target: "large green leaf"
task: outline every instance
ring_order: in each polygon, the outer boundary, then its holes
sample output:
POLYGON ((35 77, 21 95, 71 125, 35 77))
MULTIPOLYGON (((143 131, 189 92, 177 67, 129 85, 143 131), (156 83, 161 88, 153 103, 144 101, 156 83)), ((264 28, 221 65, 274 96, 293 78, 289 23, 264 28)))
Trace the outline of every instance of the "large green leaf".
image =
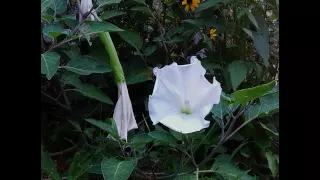
POLYGON ((139 34, 135 32, 130 30, 125 30, 127 31, 119 32, 118 33, 122 39, 132 46, 136 48, 139 51, 142 47, 143 41, 139 34))
POLYGON ((111 10, 109 11, 105 11, 101 16, 103 20, 105 20, 109 19, 113 17, 120 16, 126 14, 126 12, 117 10, 111 10))
POLYGON ((68 173, 68 179, 66 180, 76 180, 81 177, 81 175, 86 171, 83 171, 83 170, 78 164, 82 157, 78 151, 77 153, 75 153, 74 157, 73 157, 71 165, 69 166, 68 173))
POLYGON ((271 170, 273 178, 274 177, 276 177, 278 173, 278 167, 277 158, 272 152, 268 151, 265 155, 267 159, 269 168, 271 170))
POLYGON ((174 180, 198 180, 198 179, 195 174, 190 175, 192 174, 185 174, 187 175, 183 175, 175 177, 174 180))
POLYGON ((212 170, 216 173, 222 176, 226 180, 235 180, 233 179, 242 180, 250 180, 255 179, 255 178, 247 174, 248 172, 249 171, 244 171, 238 168, 235 164, 235 163, 230 160, 230 156, 226 154, 221 154, 215 158, 215 161, 211 169, 212 170))
POLYGON ((144 6, 135 6, 133 7, 129 10, 134 11, 144 13, 147 15, 152 16, 152 13, 148 7, 144 6))
POLYGON ((269 66, 269 32, 268 27, 263 16, 255 16, 254 18, 256 21, 259 28, 258 31, 252 31, 245 28, 242 29, 253 39, 254 43, 254 45, 258 53, 263 59, 264 64, 265 66, 269 66))
POLYGON ((132 84, 134 84, 150 80, 152 80, 152 69, 151 69, 147 68, 149 69, 144 69, 131 71, 127 74, 126 81, 127 85, 132 84))
POLYGON ((47 152, 44 152, 42 148, 41 150, 41 170, 48 174, 49 176, 55 180, 61 180, 61 179, 52 160, 50 156, 47 152))
POLYGON ((169 132, 160 130, 154 130, 156 131, 149 132, 148 135, 155 139, 165 142, 171 145, 174 145, 176 142, 172 135, 169 132))
POLYGON ((250 107, 245 113, 245 120, 247 121, 251 121, 264 114, 269 114, 267 113, 272 112, 279 109, 279 100, 278 93, 275 94, 267 95, 263 97, 260 98, 260 104, 257 104, 250 107))
POLYGON ((131 142, 134 148, 135 148, 141 145, 144 145, 154 140, 154 139, 147 134, 143 133, 144 134, 139 134, 135 136, 134 137, 131 142))
POLYGON ((108 22, 102 21, 85 21, 83 26, 82 29, 85 35, 88 35, 103 32, 107 31, 110 32, 118 32, 123 31, 123 30, 116 26, 108 22))
POLYGON ((91 84, 81 83, 80 78, 79 80, 79 75, 68 71, 62 75, 62 80, 65 84, 69 84, 75 86, 76 88, 71 90, 73 90, 79 92, 85 96, 91 98, 95 99, 102 102, 113 105, 113 103, 110 98, 103 93, 100 89, 95 86, 91 84))
POLYGON ((234 91, 236 91, 237 87, 243 82, 247 74, 248 70, 247 66, 245 61, 235 60, 237 61, 234 61, 230 64, 228 66, 228 70, 230 74, 231 82, 232 86, 234 91))
POLYGON ((47 52, 43 54, 41 54, 41 72, 42 74, 46 74, 46 77, 50 80, 54 75, 57 71, 59 66, 60 55, 58 53, 54 52, 47 52))
POLYGON ((54 0, 41 0, 41 13, 44 13, 50 6, 53 1, 54 0))
POLYGON ((124 180, 128 179, 135 167, 137 162, 135 159, 131 159, 122 161, 112 158, 104 158, 102 162, 101 163, 101 168, 104 179, 107 180, 111 179, 114 180, 124 180))
POLYGON ((207 9, 212 7, 219 3, 225 1, 223 0, 209 0, 205 2, 200 4, 199 7, 194 11, 196 12, 200 12, 207 9))
POLYGON ((51 2, 50 6, 57 14, 61 14, 66 11, 68 2, 67 0, 52 0, 52 4, 51 2))
POLYGON ((154 53, 157 48, 157 46, 155 45, 151 45, 153 46, 149 46, 144 49, 143 52, 145 56, 149 56, 153 53, 154 53))
POLYGON ((97 3, 98 5, 102 6, 112 4, 117 4, 121 2, 123 0, 98 0, 97 3))
POLYGON ((245 104, 250 101, 260 97, 264 95, 266 93, 274 88, 276 84, 276 81, 272 81, 272 82, 258 86, 252 88, 244 89, 235 92, 231 95, 234 99, 234 101, 243 104, 245 104))
POLYGON ((68 65, 62 66, 62 67, 68 70, 81 75, 89 75, 93 73, 103 73, 110 72, 111 70, 106 62, 101 61, 95 58, 89 57, 91 56, 87 56, 85 57, 75 58, 70 60, 67 64, 68 65))
POLYGON ((112 127, 112 126, 102 121, 96 120, 91 118, 89 119, 84 119, 88 122, 98 127, 111 135, 115 138, 118 139, 119 137, 118 132, 117 134, 117 129, 112 127))
POLYGON ((68 35, 70 34, 70 30, 66 29, 63 29, 61 25, 62 24, 57 23, 55 24, 49 24, 43 28, 42 32, 47 36, 53 38, 51 39, 56 39, 59 35, 63 34, 68 35))

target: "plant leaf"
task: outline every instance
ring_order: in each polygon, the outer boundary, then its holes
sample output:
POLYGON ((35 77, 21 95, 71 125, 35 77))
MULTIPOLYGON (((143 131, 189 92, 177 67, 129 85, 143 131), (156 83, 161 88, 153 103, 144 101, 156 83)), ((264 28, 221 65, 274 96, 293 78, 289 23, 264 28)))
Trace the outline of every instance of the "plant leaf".
POLYGON ((67 6, 68 2, 67 0, 52 0, 52 4, 51 2, 50 6, 57 14, 61 14, 67 10, 67 6))
POLYGON ((137 161, 135 159, 131 159, 122 161, 112 158, 104 158, 102 162, 101 163, 101 168, 104 179, 120 180, 124 180, 128 179, 136 165, 137 161))
POLYGON ((187 175, 183 175, 175 177, 174 180, 197 180, 199 179, 195 176, 197 175, 191 174, 185 174, 187 175))
POLYGON ((234 101, 239 103, 241 104, 245 104, 250 101, 260 97, 264 95, 266 93, 274 88, 276 84, 276 81, 272 81, 272 82, 258 86, 251 88, 250 88, 239 90, 235 92, 231 95, 234 99, 234 101))
POLYGON ((194 11, 196 12, 200 12, 207 9, 212 7, 221 2, 223 2, 223 0, 209 0, 205 2, 200 4, 199 7, 194 11))
POLYGON ((274 177, 276 177, 278 173, 278 165, 276 156, 274 156, 274 154, 272 152, 268 151, 265 155, 267 159, 269 168, 271 170, 273 178, 274 177))
POLYGON ((240 169, 236 166, 234 162, 230 161, 230 156, 226 154, 221 154, 215 158, 215 161, 211 169, 212 170, 216 173, 224 177, 224 179, 228 180, 232 180, 236 179, 241 180, 250 180, 254 179, 254 178, 248 175, 247 172, 240 169))
POLYGON ((47 52, 43 54, 41 54, 41 72, 42 74, 46 74, 47 79, 49 80, 54 76, 58 69, 59 65, 60 55, 58 53, 54 52, 47 52))
POLYGON ((147 15, 152 16, 152 13, 148 7, 144 6, 135 6, 133 7, 129 10, 134 11, 141 12, 146 14, 147 15))
POLYGON ((91 118, 89 119, 84 119, 88 122, 94 125, 94 126, 98 127, 114 137, 114 138, 118 139, 119 137, 118 132, 117 134, 117 129, 114 128, 110 125, 102 121, 99 121, 91 118))
POLYGON ((245 113, 245 120, 247 121, 251 121, 263 114, 268 114, 268 113, 279 109, 279 99, 278 94, 271 94, 273 95, 262 96, 264 97, 260 98, 260 104, 257 104, 250 107, 245 113))
POLYGON ((102 21, 85 21, 84 24, 84 26, 82 26, 82 29, 84 33, 84 35, 88 35, 98 33, 107 31, 110 32, 118 32, 123 31, 122 29, 108 22, 102 21))
POLYGON ((234 92, 237 88, 245 78, 247 74, 248 70, 247 66, 245 62, 246 61, 235 60, 237 61, 234 61, 230 64, 228 66, 228 70, 230 74, 231 82, 234 92))
POLYGON ((175 140, 169 132, 160 130, 154 130, 156 131, 149 132, 148 135, 157 140, 159 140, 165 142, 166 142, 171 145, 173 145, 177 142, 175 140))
POLYGON ((143 41, 139 34, 135 32, 130 30, 125 30, 127 31, 119 32, 118 31, 119 36, 125 41, 129 44, 134 47, 139 51, 142 47, 143 41))
POLYGON ((41 0, 41 13, 45 12, 50 6, 53 0, 41 0))
POLYGON ((127 85, 134 84, 150 80, 152 80, 152 69, 148 69, 150 68, 146 69, 130 71, 127 76, 126 81, 127 85))
POLYGON ((99 6, 103 6, 111 4, 117 4, 121 2, 123 0, 98 0, 97 3, 99 6))
POLYGON ((75 58, 70 60, 67 64, 66 66, 62 66, 62 68, 66 69, 72 72, 82 75, 89 75, 93 73, 103 73, 110 72, 111 70, 106 62, 101 61, 95 58, 89 57, 91 56, 87 56, 85 57, 75 58))
POLYGON ((126 14, 126 12, 117 10, 112 10, 108 11, 105 11, 101 16, 102 19, 105 20, 118 16, 120 16, 126 14))
POLYGON ((154 53, 157 48, 157 46, 155 45, 151 45, 153 46, 149 46, 144 49, 143 52, 145 56, 149 56, 153 53, 154 53))
POLYGON ((61 180, 61 178, 58 173, 50 156, 48 153, 43 151, 43 149, 41 149, 41 169, 51 177, 55 180, 61 180))

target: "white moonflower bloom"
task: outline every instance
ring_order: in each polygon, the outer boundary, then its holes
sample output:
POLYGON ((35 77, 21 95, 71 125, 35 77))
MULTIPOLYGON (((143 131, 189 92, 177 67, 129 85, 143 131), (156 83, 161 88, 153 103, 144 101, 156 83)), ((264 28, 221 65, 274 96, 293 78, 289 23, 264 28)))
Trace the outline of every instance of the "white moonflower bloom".
POLYGON ((214 79, 212 85, 204 76, 206 71, 202 66, 200 61, 194 56, 190 60, 191 63, 186 65, 178 65, 177 63, 173 63, 160 69, 155 67, 154 72, 156 80, 153 93, 149 98, 148 106, 150 118, 155 126, 159 122, 173 130, 186 134, 198 131, 209 126, 211 122, 204 120, 205 116, 209 113, 213 105, 219 103, 222 89, 219 82, 214 79))

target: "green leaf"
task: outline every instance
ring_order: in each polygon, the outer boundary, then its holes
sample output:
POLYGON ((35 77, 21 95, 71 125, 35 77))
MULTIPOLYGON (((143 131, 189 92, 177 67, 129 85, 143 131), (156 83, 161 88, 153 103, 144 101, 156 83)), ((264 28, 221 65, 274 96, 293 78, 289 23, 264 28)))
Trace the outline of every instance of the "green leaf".
POLYGON ((144 6, 135 6, 133 7, 129 10, 134 11, 141 12, 146 14, 147 15, 153 16, 152 15, 152 13, 148 7, 144 6))
POLYGON ((61 180, 61 179, 52 160, 50 156, 46 151, 45 153, 42 149, 41 152, 41 170, 43 171, 55 180, 61 180))
POLYGON ((278 173, 278 165, 276 156, 274 156, 274 154, 272 152, 268 151, 265 155, 267 159, 269 168, 271 170, 273 178, 274 177, 276 177, 278 173))
POLYGON ((259 122, 259 123, 261 126, 263 128, 272 134, 276 136, 280 135, 279 134, 275 132, 270 129, 265 125, 259 122))
POLYGON ((85 57, 75 58, 70 60, 67 64, 66 66, 62 66, 62 68, 66 69, 72 72, 82 75, 89 75, 93 73, 103 73, 110 72, 111 70, 106 62, 101 61, 95 58, 89 57, 91 56, 87 56, 85 57))
POLYGON ((87 97, 98 100, 99 101, 103 102, 107 104, 113 105, 113 103, 110 98, 103 93, 100 89, 95 86, 91 84, 85 84, 85 83, 75 87, 77 88, 73 90, 79 92, 82 94, 87 97))
POLYGON ((279 109, 279 99, 278 94, 271 94, 273 95, 268 95, 260 98, 260 104, 257 104, 250 107, 245 113, 245 117, 246 121, 251 121, 264 114, 268 114, 268 113, 279 109))
POLYGON ((68 2, 67 0, 52 0, 52 4, 51 2, 50 6, 57 14, 61 14, 67 10, 67 6, 68 2))
POLYGON ((245 61, 235 60, 237 61, 234 61, 230 64, 228 66, 228 70, 230 74, 231 82, 232 86, 234 91, 236 91, 237 87, 243 82, 247 74, 248 70, 247 66, 245 61))
POLYGON ((174 180, 198 180, 198 179, 194 173, 194 175, 188 174, 184 175, 183 175, 175 177, 174 180))
POLYGON ((75 153, 74 157, 73 157, 71 165, 69 166, 68 173, 68 180, 76 180, 81 177, 81 176, 85 171, 82 170, 80 166, 78 166, 79 161, 81 158, 82 157, 78 151, 77 153, 75 153))
POLYGON ((257 22, 255 18, 252 13, 248 10, 247 9, 246 13, 251 22, 252 22, 257 29, 259 29, 258 23, 257 22))
POLYGON ((236 166, 234 162, 230 161, 230 156, 226 154, 221 154, 215 158, 215 161, 211 169, 212 170, 223 177, 227 180, 232 180, 236 179, 241 180, 250 180, 255 179, 255 178, 247 174, 247 171, 244 171, 240 169, 236 166))
POLYGON ((135 167, 137 162, 135 159, 131 159, 122 161, 112 158, 104 158, 102 162, 101 163, 101 168, 104 179, 120 180, 124 180, 128 179, 135 167))
POLYGON ((110 125, 102 121, 100 121, 93 119, 89 118, 91 119, 84 119, 87 121, 95 126, 96 126, 101 129, 103 130, 114 137, 114 138, 118 139, 119 137, 118 132, 117 134, 117 129, 114 128, 110 125))
POLYGON ((157 46, 155 45, 150 46, 146 47, 143 51, 144 55, 149 56, 153 53, 154 53, 157 48, 157 46))
POLYGON ((59 65, 60 55, 58 53, 54 52, 47 52, 43 54, 41 54, 41 72, 42 74, 46 74, 47 79, 49 80, 54 76, 58 69, 59 65))
POLYGON ((72 44, 71 47, 72 48, 68 51, 64 51, 63 49, 63 51, 70 59, 81 58, 81 54, 80 49, 77 45, 78 44, 72 44))
POLYGON ((276 84, 276 81, 272 81, 272 82, 258 86, 252 88, 244 89, 234 92, 231 96, 233 97, 235 102, 237 102, 241 104, 245 104, 250 101, 260 97, 264 95, 266 93, 274 88, 276 84))
POLYGON ((181 27, 176 27, 172 28, 166 32, 166 36, 169 36, 170 37, 176 34, 177 33, 181 33, 183 31, 183 27, 179 26, 181 27))
POLYGON ((119 16, 126 14, 126 12, 117 10, 112 10, 108 11, 105 11, 101 16, 103 20, 106 20, 114 17, 119 16))
POLYGON ((222 69, 220 65, 213 62, 212 61, 211 59, 205 58, 203 59, 201 59, 201 63, 203 67, 207 70, 214 69, 222 69))
POLYGON ((43 33, 44 34, 49 37, 53 39, 56 39, 59 35, 63 34, 68 35, 70 34, 70 30, 66 29, 63 29, 61 25, 62 24, 57 23, 55 24, 49 24, 44 27, 42 31, 43 33))
POLYGON ((167 43, 171 43, 170 44, 182 42, 184 41, 184 38, 181 36, 176 35, 175 37, 174 35, 170 41, 167 41, 167 43))
POLYGON ((82 28, 85 35, 88 35, 103 32, 107 31, 110 32, 118 32, 123 31, 123 30, 116 26, 108 22, 102 21, 86 21, 85 20, 84 25, 82 28))
POLYGON ((177 144, 176 143, 176 141, 169 132, 160 130, 154 130, 156 131, 149 132, 148 135, 154 138, 154 139, 162 141, 167 143, 171 145, 177 144))
POLYGON ((41 0, 41 13, 44 13, 50 6, 53 1, 54 0, 41 0))
POLYGON ((134 148, 138 147, 140 145, 144 145, 154 140, 154 139, 147 134, 143 133, 144 134, 139 134, 135 136, 134 137, 131 142, 134 148))
POLYGON ((97 3, 100 7, 101 6, 112 4, 117 4, 121 2, 123 0, 98 0, 97 3))
POLYGON ((182 141, 183 139, 183 134, 179 132, 175 131, 171 129, 169 130, 171 134, 175 139, 180 140, 182 141))
POLYGON ((199 7, 194 11, 196 12, 200 12, 207 9, 212 7, 219 3, 225 1, 223 0, 209 0, 205 2, 200 4, 199 7))
POLYGON ((118 31, 119 36, 125 41, 129 44, 134 47, 139 51, 142 47, 143 41, 139 34, 135 32, 130 30, 125 30, 127 31, 119 32, 118 31))
POLYGON ((150 68, 146 69, 130 71, 127 75, 126 80, 127 85, 134 84, 150 80, 152 80, 152 69, 148 69, 150 68))

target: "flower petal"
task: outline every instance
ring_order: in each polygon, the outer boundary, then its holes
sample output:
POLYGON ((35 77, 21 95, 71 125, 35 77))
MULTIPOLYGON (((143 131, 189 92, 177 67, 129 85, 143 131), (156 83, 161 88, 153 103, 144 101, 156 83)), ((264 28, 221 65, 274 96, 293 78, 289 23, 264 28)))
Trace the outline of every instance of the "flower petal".
POLYGON ((186 4, 185 9, 185 11, 189 11, 189 6, 190 5, 186 4))
POLYGON ((191 10, 194 11, 195 9, 194 5, 192 5, 194 4, 190 5, 191 10))
POLYGON ((183 0, 182 2, 182 6, 183 5, 187 4, 187 0, 183 0))
POLYGON ((174 89, 170 88, 165 84, 163 82, 160 78, 157 78, 155 84, 152 96, 149 96, 148 107, 150 119, 151 119, 154 125, 158 123, 161 119, 168 115, 173 114, 179 114, 180 112, 181 102, 180 98, 177 94, 174 89))
POLYGON ((118 86, 118 93, 119 95, 117 103, 114 111, 113 118, 115 120, 117 127, 118 132, 121 139, 123 139, 127 140, 127 132, 133 129, 134 129, 138 128, 136 122, 133 112, 131 101, 128 92, 127 88, 126 83, 120 83, 118 86))
POLYGON ((205 128, 209 127, 210 123, 210 122, 203 119, 199 119, 198 114, 192 114, 188 115, 184 114, 180 114, 182 115, 178 115, 168 116, 161 120, 160 122, 164 125, 171 129, 184 134, 190 133, 202 130, 204 128, 205 128))

